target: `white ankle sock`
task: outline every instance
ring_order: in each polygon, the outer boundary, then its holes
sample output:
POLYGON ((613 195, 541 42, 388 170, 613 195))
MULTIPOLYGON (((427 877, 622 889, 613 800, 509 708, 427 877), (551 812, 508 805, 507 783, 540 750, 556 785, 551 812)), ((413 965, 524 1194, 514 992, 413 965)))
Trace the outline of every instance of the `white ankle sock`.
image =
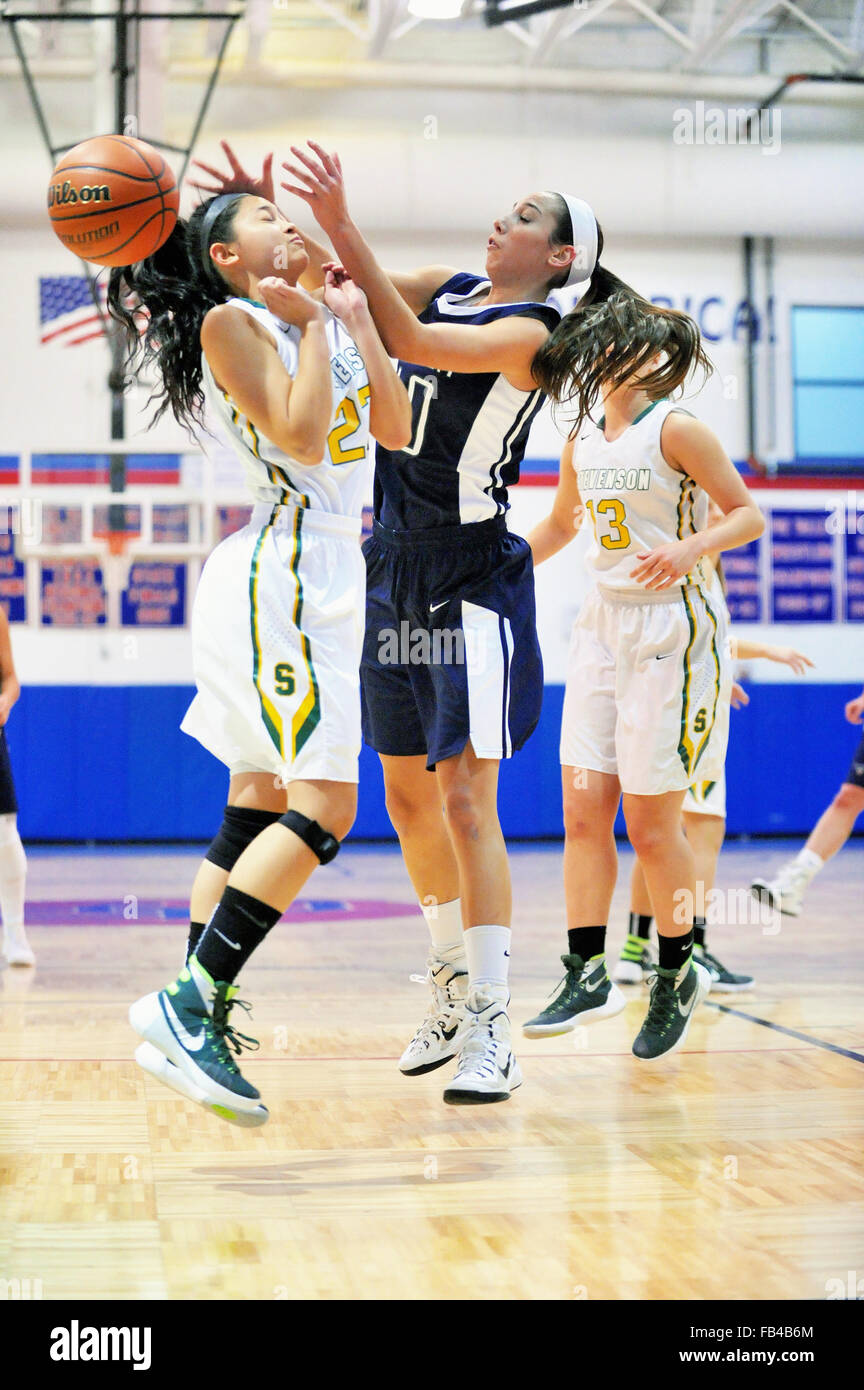
POLYGON ((437 958, 451 965, 465 967, 465 957, 464 936, 462 928, 461 900, 458 898, 445 903, 421 903, 420 906, 429 929, 434 953, 437 958))
POLYGON ((805 847, 798 854, 793 862, 796 868, 806 872, 808 880, 813 878, 824 866, 825 861, 817 854, 813 851, 805 847))
POLYGON ((9 933, 20 933, 23 928, 26 870, 26 858, 17 828, 17 817, 15 813, 0 815, 0 912, 4 926, 9 933))
POLYGON ((479 925, 466 930, 464 934, 470 985, 478 987, 497 1000, 506 1004, 509 1000, 509 975, 511 928, 497 925, 479 925))

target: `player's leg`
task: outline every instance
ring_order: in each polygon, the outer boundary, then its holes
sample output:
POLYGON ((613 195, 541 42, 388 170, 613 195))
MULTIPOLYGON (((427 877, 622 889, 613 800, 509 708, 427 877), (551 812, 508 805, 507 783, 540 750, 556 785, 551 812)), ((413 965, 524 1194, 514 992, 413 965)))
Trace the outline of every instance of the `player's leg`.
POLYGON ((403 657, 401 633, 421 626, 429 617, 422 598, 414 605, 419 611, 412 617, 410 588, 427 580, 435 567, 424 552, 419 560, 411 551, 382 543, 376 533, 364 546, 366 569, 366 617, 361 668, 361 704, 364 741, 379 752, 384 777, 387 810, 399 838, 404 860, 432 941, 425 978, 432 992, 427 1012, 399 1059, 400 1070, 407 1075, 420 1075, 449 1061, 459 1051, 468 984, 463 942, 458 869, 444 822, 441 792, 434 774, 427 770, 427 741, 414 687, 418 674, 403 657))
MULTIPOLYGON (((689 793, 685 800, 682 818, 685 834, 694 854, 696 870, 697 901, 709 902, 715 881, 717 864, 725 836, 725 815, 709 815, 710 801, 698 810, 690 810, 691 801, 689 793)), ((751 988, 754 982, 752 975, 733 973, 708 948, 706 918, 694 913, 694 958, 707 969, 711 978, 711 991, 721 993, 736 993, 751 988)))
POLYGON ((137 1032, 172 1065, 160 1073, 149 1063, 151 1051, 135 1053, 140 1063, 178 1090, 234 1123, 245 1125, 263 1124, 268 1116, 257 1089, 241 1076, 234 1058, 244 1046, 257 1046, 255 1041, 231 1027, 230 1016, 237 999, 235 981, 241 969, 296 896, 319 862, 328 862, 351 827, 356 813, 357 784, 299 780, 288 785, 288 811, 250 843, 234 865, 220 900, 187 966, 167 989, 138 1000, 130 1009, 130 1021, 137 1032))
POLYGON ((190 895, 190 926, 185 960, 195 952, 206 924, 221 898, 230 873, 238 859, 248 845, 262 830, 273 824, 286 809, 286 792, 271 772, 259 771, 245 771, 232 774, 222 824, 197 872, 190 895))
POLYGON ((567 951, 562 957, 566 975, 544 1009, 522 1027, 529 1038, 567 1031, 591 1020, 611 1016, 625 1007, 624 997, 608 977, 605 961, 605 934, 617 873, 614 821, 620 796, 615 743, 617 612, 594 592, 587 597, 574 626, 571 638, 560 741, 565 838, 564 877, 567 924, 567 951))
POLYGON ((2 917, 2 954, 10 966, 32 966, 35 962, 35 956, 26 937, 24 922, 26 867, 26 857, 17 827, 17 815, 13 810, 0 814, 0 913, 2 917))
POLYGON ((405 864, 432 939, 425 978, 432 992, 427 1014, 400 1057, 399 1068, 405 1075, 421 1075, 446 1063, 458 1052, 464 1030, 468 980, 460 899, 459 870, 445 823, 442 794, 437 777, 426 769, 426 755, 396 756, 381 755, 388 814, 399 839, 405 864))
POLYGON ((35 964, 35 956, 27 940, 24 923, 26 868, 26 857, 17 827, 18 807, 7 743, 5 727, 0 727, 0 913, 2 917, 2 953, 9 965, 30 967, 35 964))
POLYGON ((684 1042, 695 1009, 708 992, 709 975, 693 958, 693 919, 696 896, 696 869, 694 853, 683 832, 681 812, 684 790, 654 795, 623 794, 623 804, 628 836, 641 863, 655 913, 658 935, 658 962, 648 1013, 632 1050, 641 1060, 651 1061, 678 1049, 684 1042))
POLYGON ((864 739, 853 758, 847 778, 816 824, 804 846, 794 858, 782 866, 776 877, 770 880, 759 878, 753 880, 751 890, 755 896, 790 916, 800 916, 805 891, 814 877, 848 840, 857 819, 864 809, 864 739))
POLYGON ((619 959, 614 968, 612 978, 616 984, 635 984, 643 982, 654 971, 654 962, 649 943, 651 925, 653 921, 653 910, 643 870, 638 857, 634 857, 631 874, 628 934, 619 959))
POLYGON ((527 1038, 557 1035, 623 1011, 625 998, 609 978, 605 961, 605 940, 610 906, 617 876, 617 852, 614 835, 614 825, 621 789, 616 775, 566 766, 561 767, 565 842, 563 867, 567 926, 567 952, 560 957, 566 971, 559 987, 541 1012, 522 1026, 527 1038))
POLYGON ((468 979, 468 992, 458 1068, 452 1082, 444 1090, 444 1100, 454 1105, 504 1101, 521 1082, 521 1073, 512 1050, 510 1022, 508 1016, 512 897, 506 848, 497 813, 498 761, 477 756, 470 742, 460 753, 438 762, 436 770, 447 830, 458 867, 468 979))

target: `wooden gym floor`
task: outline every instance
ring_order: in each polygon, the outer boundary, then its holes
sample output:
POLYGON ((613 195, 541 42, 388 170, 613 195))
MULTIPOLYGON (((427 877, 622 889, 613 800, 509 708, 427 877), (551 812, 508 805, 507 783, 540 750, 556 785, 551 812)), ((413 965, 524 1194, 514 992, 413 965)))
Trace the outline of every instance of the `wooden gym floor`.
MULTIPOLYGON (((255 1003, 251 1030, 263 1047, 243 1068, 261 1090, 272 1117, 261 1130, 237 1130, 182 1100, 136 1069, 126 1009, 131 999, 172 979, 183 951, 181 915, 198 857, 189 851, 30 851, 29 894, 37 968, 0 971, 0 1279, 39 1280, 44 1299, 390 1299, 825 1299, 827 1281, 864 1268, 864 1038, 861 931, 864 846, 859 839, 813 884, 803 916, 766 935, 758 924, 714 928, 708 942, 726 964, 755 973, 758 985, 746 995, 711 997, 738 1012, 704 1006, 691 1028, 685 1052, 650 1070, 629 1053, 648 997, 639 987, 623 1015, 569 1037, 517 1043, 526 1083, 508 1103, 474 1109, 447 1108, 440 1098, 450 1067, 417 1080, 400 1077, 395 1060, 425 1010, 427 991, 407 978, 424 967, 425 932, 398 855, 387 848, 347 847, 334 864, 316 873, 291 920, 279 926, 245 972, 241 994, 255 1003)), ((558 979, 563 937, 559 850, 513 849, 515 913, 512 1017, 517 1024, 536 1011, 558 979)), ((725 850, 718 885, 738 889, 788 856, 790 844, 752 844, 725 850)), ((630 853, 623 851, 610 935, 613 949, 624 938, 630 853)))

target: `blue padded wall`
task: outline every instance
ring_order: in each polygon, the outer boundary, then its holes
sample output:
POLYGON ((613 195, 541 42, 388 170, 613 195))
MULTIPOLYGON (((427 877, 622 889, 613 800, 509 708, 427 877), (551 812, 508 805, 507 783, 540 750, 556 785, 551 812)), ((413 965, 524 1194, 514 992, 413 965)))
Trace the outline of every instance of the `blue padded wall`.
MULTIPOLYGON (((6 727, 20 806, 19 826, 24 840, 209 840, 218 824, 227 786, 227 772, 193 740, 180 732, 179 723, 194 692, 186 687, 98 687, 26 687, 6 727)), ((861 733, 844 721, 843 705, 861 689, 846 685, 750 685, 751 704, 743 711, 733 711, 728 764, 728 829, 731 834, 801 834, 808 831, 843 779, 861 733)), ((500 807, 504 833, 511 838, 558 837, 562 832, 558 739, 563 687, 547 687, 541 724, 521 753, 502 767, 500 807)), ((356 837, 379 838, 392 835, 384 804, 383 785, 377 755, 363 748, 356 837)))

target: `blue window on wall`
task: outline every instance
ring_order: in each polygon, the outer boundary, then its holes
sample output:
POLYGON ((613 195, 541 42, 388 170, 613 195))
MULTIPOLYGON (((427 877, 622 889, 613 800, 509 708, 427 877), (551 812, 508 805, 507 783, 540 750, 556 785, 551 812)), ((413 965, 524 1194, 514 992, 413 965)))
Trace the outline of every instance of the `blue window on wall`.
POLYGON ((792 306, 793 381, 796 466, 804 468, 838 471, 864 468, 864 307, 820 306, 792 306))

